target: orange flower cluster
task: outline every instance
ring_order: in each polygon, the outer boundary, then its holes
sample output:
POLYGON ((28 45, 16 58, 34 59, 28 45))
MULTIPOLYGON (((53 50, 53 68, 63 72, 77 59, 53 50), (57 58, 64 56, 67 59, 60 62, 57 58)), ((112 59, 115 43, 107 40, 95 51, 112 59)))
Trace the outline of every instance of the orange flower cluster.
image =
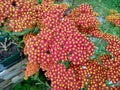
POLYGON ((106 17, 106 20, 115 24, 116 26, 120 26, 120 14, 115 10, 110 10, 110 15, 106 17))
POLYGON ((25 67, 27 67, 25 73, 25 77, 23 78, 28 79, 28 77, 34 74, 38 71, 39 71, 40 67, 38 63, 34 62, 27 62, 27 66, 25 67))

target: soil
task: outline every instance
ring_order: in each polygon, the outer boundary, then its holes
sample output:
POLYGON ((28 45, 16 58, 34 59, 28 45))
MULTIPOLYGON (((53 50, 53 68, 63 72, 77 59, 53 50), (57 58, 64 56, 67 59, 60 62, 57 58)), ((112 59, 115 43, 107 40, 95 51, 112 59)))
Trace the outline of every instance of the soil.
MULTIPOLYGON (((6 51, 1 48, 0 49, 0 61, 5 60, 3 59, 7 58, 12 55, 18 52, 18 50, 17 45, 16 45, 12 43, 7 49, 7 51, 6 51)), ((6 42, 9 43, 11 41, 6 42)))

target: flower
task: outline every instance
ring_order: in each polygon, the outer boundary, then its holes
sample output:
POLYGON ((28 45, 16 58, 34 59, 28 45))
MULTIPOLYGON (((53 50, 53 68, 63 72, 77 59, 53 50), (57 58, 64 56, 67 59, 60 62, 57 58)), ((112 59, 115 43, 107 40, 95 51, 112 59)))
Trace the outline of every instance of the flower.
POLYGON ((42 30, 35 36, 29 38, 25 43, 25 50, 28 55, 29 60, 32 61, 30 60, 37 62, 41 64, 41 68, 45 70, 49 70, 48 69, 53 66, 51 65, 57 64, 61 59, 61 61, 65 61, 69 60, 72 61, 73 64, 81 64, 87 60, 89 59, 89 57, 93 55, 94 51, 94 44, 84 35, 80 34, 75 26, 74 22, 66 18, 64 20, 60 20, 59 24, 52 29, 47 27, 45 28, 41 28, 42 30))
POLYGON ((66 17, 72 20, 76 23, 76 28, 77 26, 80 32, 89 34, 94 28, 98 28, 98 27, 100 24, 99 20, 96 18, 95 13, 93 10, 92 6, 88 4, 82 4, 77 8, 76 8, 72 11, 71 12, 67 17, 66 15, 66 17))
POLYGON ((116 10, 112 9, 108 12, 111 14, 117 14, 119 12, 116 10))
POLYGON ((4 22, 5 19, 10 19, 11 18, 14 11, 14 7, 11 3, 11 1, 5 0, 0 0, 0 24, 4 22))
POLYGON ((115 25, 120 27, 120 18, 114 21, 115 25))
POLYGON ((79 90, 80 86, 79 87, 78 82, 75 75, 74 71, 72 69, 68 69, 68 71, 63 64, 57 64, 59 65, 54 65, 52 68, 47 71, 45 75, 49 78, 50 78, 51 82, 52 90, 59 90, 57 89, 62 90, 79 90))
POLYGON ((110 10, 110 15, 106 17, 106 20, 113 23, 117 26, 120 26, 120 15, 117 10, 110 10))
POLYGON ((9 21, 8 24, 8 25, 10 28, 9 29, 15 32, 22 32, 24 29, 28 28, 32 29, 35 25, 36 23, 35 10, 35 6, 34 6, 36 3, 32 1, 26 1, 22 2, 24 1, 18 2, 16 0, 16 4, 17 6, 13 9, 15 9, 12 16, 9 21))
POLYGON ((28 79, 28 77, 33 76, 31 75, 35 74, 38 70, 39 72, 40 66, 38 63, 34 62, 27 62, 26 70, 25 71, 25 75, 24 79, 28 79))
POLYGON ((107 74, 107 76, 108 80, 112 81, 115 85, 119 80, 120 82, 120 73, 119 69, 120 71, 120 66, 118 65, 116 65, 111 68, 110 69, 107 74))
POLYGON ((107 50, 113 54, 113 55, 117 57, 118 56, 120 55, 120 49, 119 51, 120 47, 120 41, 119 40, 115 38, 111 38, 110 40, 109 38, 109 43, 107 47, 107 50))
POLYGON ((79 31, 82 32, 87 33, 91 32, 92 28, 98 27, 100 24, 100 23, 97 18, 93 15, 88 14, 84 13, 86 14, 80 14, 80 16, 76 18, 76 22, 79 28, 79 31))
POLYGON ((68 5, 66 4, 54 4, 52 0, 49 2, 43 1, 41 4, 41 5, 36 6, 37 10, 36 8, 37 11, 36 16, 37 14, 37 18, 38 22, 37 20, 38 26, 43 27, 53 28, 53 27, 58 25, 60 21, 63 17, 64 16, 64 12, 68 9, 68 5))

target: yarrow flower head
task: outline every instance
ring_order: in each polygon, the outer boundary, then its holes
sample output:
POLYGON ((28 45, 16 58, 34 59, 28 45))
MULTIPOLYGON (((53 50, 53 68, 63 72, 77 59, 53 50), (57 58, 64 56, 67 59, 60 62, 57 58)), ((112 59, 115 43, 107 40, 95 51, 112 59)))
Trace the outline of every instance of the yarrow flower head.
POLYGON ((84 35, 80 34, 75 26, 74 22, 73 22, 70 20, 65 18, 64 20, 60 20, 59 25, 54 27, 53 29, 47 27, 45 28, 40 28, 42 29, 40 33, 37 35, 32 37, 28 40, 27 41, 25 45, 25 51, 27 52, 29 60, 35 61, 41 64, 41 68, 45 70, 49 70, 48 65, 51 66, 54 64, 58 63, 60 60, 65 61, 69 60, 73 62, 72 63, 76 64, 80 64, 84 62, 89 59, 89 57, 93 55, 94 51, 94 44, 84 35), (26 51, 27 50, 29 51, 26 51))
POLYGON ((118 57, 120 54, 120 49, 119 51, 120 47, 120 43, 119 39, 113 38, 112 37, 109 41, 109 43, 107 47, 107 50, 113 54, 114 56, 118 57))
POLYGON ((25 72, 25 77, 23 78, 28 79, 28 77, 33 75, 34 74, 38 71, 39 71, 40 67, 40 65, 38 63, 34 62, 30 62, 32 61, 28 62, 27 63, 27 64, 25 72))
POLYGON ((71 19, 74 20, 75 24, 76 22, 76 25, 78 28, 80 32, 89 34, 91 31, 92 30, 95 28, 99 28, 98 27, 100 24, 99 20, 95 17, 98 16, 94 14, 96 13, 94 12, 92 7, 88 4, 82 4, 77 8, 76 8, 67 16, 65 16, 71 19))
POLYGON ((66 67, 62 64, 57 64, 59 65, 54 65, 51 69, 46 72, 46 76, 49 77, 52 83, 51 82, 52 90, 59 90, 57 89, 62 90, 79 90, 80 86, 78 84, 74 71, 72 69, 68 69, 67 71, 66 67))
POLYGON ((99 60, 102 62, 102 66, 103 64, 106 68, 107 67, 111 68, 113 66, 114 62, 112 55, 108 54, 103 54, 99 56, 99 60))
POLYGON ((9 0, 0 0, 0 24, 4 22, 5 19, 10 19, 10 18, 12 15, 14 11, 14 6, 12 4, 12 0, 7 1, 9 0))
POLYGON ((37 23, 40 24, 37 26, 44 27, 53 28, 54 26, 58 26, 58 24, 63 17, 64 16, 64 12, 68 9, 68 5, 66 4, 58 4, 60 5, 56 4, 55 4, 51 1, 46 3, 46 1, 43 1, 42 4, 37 7, 38 11, 37 9, 37 15, 38 19, 37 23))
POLYGON ((91 29, 97 27, 101 24, 100 23, 97 18, 93 15, 87 14, 82 14, 77 18, 76 22, 79 27, 79 30, 82 32, 88 33, 92 31, 89 30, 93 30, 91 29), (85 32, 85 30, 86 30, 86 31, 85 32))
POLYGON ((120 70, 119 72, 120 66, 118 65, 113 66, 115 67, 110 68, 110 69, 107 74, 107 76, 108 80, 112 81, 115 85, 119 80, 120 82, 120 70))
POLYGON ((12 17, 11 18, 8 24, 8 25, 10 28, 9 29, 15 32, 20 32, 27 28, 32 29, 32 26, 33 28, 36 23, 35 10, 34 6, 36 3, 29 1, 25 1, 27 2, 21 2, 20 5, 19 5, 16 7, 12 17))
POLYGON ((120 15, 117 10, 110 10, 110 15, 106 17, 106 20, 113 23, 117 26, 120 26, 120 15))

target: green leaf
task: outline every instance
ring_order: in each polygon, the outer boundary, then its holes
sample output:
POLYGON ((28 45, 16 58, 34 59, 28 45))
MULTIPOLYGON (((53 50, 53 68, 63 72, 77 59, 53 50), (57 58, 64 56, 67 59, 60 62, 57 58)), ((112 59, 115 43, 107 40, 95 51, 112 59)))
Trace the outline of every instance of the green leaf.
POLYGON ((120 86, 120 81, 119 81, 115 84, 113 85, 115 86, 120 86))
POLYGON ((60 60, 59 59, 58 64, 62 63, 62 60, 60 60))
POLYGON ((32 88, 31 86, 29 90, 36 90, 37 87, 36 86, 32 86, 32 88))
POLYGON ((86 87, 82 90, 88 90, 86 87))
POLYGON ((39 29, 38 25, 37 28, 36 26, 33 32, 34 34, 38 34, 39 30, 39 29))
POLYGON ((20 90, 22 86, 21 87, 21 83, 19 83, 12 89, 15 90, 20 90))
POLYGON ((42 3, 42 0, 37 0, 39 5, 40 4, 42 3))
POLYGON ((46 80, 46 78, 43 71, 41 69, 39 72, 39 79, 43 82, 47 81, 46 80))
POLYGON ((84 90, 88 90, 88 86, 90 85, 86 84, 84 88, 84 90))
POLYGON ((25 63, 21 65, 23 66, 28 66, 25 64, 25 63))
POLYGON ((34 80, 38 80, 37 79, 39 75, 39 71, 35 73, 37 74, 34 75, 34 80))
POLYGON ((106 83, 107 86, 112 86, 115 85, 111 82, 113 81, 107 80, 106 83))
POLYGON ((19 90, 28 90, 24 87, 23 87, 19 90))
POLYGON ((44 83, 42 83, 38 82, 40 83, 35 83, 35 85, 42 85, 44 83))
POLYGON ((50 89, 51 89, 51 87, 46 81, 45 85, 50 89))
POLYGON ((26 88, 24 89, 27 90, 31 87, 30 84, 25 83, 22 87, 26 88))
POLYGON ((45 90, 45 86, 41 85, 39 85, 38 88, 38 90, 45 90))
POLYGON ((71 61, 64 61, 66 62, 62 62, 65 66, 67 70, 70 66, 71 64, 71 61))
POLYGON ((31 31, 28 29, 26 29, 22 32, 13 32, 10 34, 18 36, 22 36, 29 33, 31 31))

